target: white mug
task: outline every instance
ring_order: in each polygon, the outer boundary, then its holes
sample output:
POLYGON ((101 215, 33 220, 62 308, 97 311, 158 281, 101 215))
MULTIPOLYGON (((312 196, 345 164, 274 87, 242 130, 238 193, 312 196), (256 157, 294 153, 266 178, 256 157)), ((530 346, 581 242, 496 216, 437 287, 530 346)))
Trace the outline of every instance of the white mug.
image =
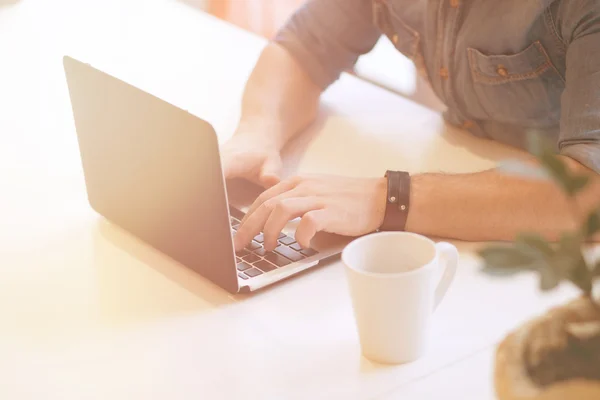
POLYGON ((421 235, 404 232, 382 232, 368 235, 357 239, 346 246, 342 253, 342 259, 345 267, 362 353, 367 359, 386 364, 399 364, 416 360, 426 351, 428 341, 430 318, 445 295, 455 275, 458 262, 458 251, 453 245, 444 242, 436 243, 421 235))

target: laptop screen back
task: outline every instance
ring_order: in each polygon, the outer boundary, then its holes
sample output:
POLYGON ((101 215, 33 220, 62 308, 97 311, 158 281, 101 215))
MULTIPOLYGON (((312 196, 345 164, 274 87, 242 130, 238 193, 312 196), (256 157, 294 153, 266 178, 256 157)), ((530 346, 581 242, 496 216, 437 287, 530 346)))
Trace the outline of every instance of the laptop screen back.
POLYGON ((88 195, 91 206, 107 219, 184 265, 195 270, 231 292, 237 291, 238 287, 231 237, 227 201, 219 156, 218 142, 214 131, 209 124, 178 108, 96 69, 66 56, 64 61, 88 195))

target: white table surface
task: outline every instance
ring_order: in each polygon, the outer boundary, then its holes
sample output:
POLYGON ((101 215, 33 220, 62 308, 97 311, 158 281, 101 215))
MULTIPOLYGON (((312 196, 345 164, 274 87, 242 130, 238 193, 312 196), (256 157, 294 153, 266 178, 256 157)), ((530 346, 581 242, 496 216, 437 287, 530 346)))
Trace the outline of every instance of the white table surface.
POLYGON ((418 379, 405 385, 381 397, 382 400, 402 400, 406 399, 433 400, 445 399, 450 400, 491 400, 495 398, 493 384, 493 373, 494 349, 491 347, 459 361, 431 374, 418 379))
MULTIPOLYGON (((491 398, 491 351, 501 338, 521 322, 576 293, 566 286, 548 296, 540 293, 534 276, 522 275, 509 280, 493 279, 480 273, 474 243, 456 243, 462 256, 456 280, 436 314, 429 353, 414 363, 393 367, 378 366, 361 357, 342 267, 338 261, 253 295, 233 297, 196 274, 104 223, 87 205, 61 55, 73 55, 212 122, 224 141, 234 130, 243 85, 265 41, 173 0, 23 0, 0 8, 0 360, 0 399, 342 399, 449 398, 491 398)), ((378 176, 387 168, 427 171, 465 172, 490 168, 500 159, 515 155, 514 151, 445 127, 440 116, 403 98, 347 75, 325 92, 321 121, 295 144, 287 159, 288 171, 334 173, 378 176)))

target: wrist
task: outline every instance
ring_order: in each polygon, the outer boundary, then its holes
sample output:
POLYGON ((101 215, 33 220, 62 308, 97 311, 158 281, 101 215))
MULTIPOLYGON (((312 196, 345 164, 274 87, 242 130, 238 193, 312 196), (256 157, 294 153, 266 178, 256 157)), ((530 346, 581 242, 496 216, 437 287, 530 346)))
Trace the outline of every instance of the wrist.
POLYGON ((380 230, 387 231, 404 231, 406 228, 410 204, 411 179, 409 172, 399 171, 390 171, 388 170, 385 175, 386 183, 386 197, 385 212, 383 222, 380 227, 380 230))
POLYGON ((387 200, 387 177, 375 178, 375 188, 376 220, 376 224, 377 228, 381 227, 384 222, 387 200))
POLYGON ((281 125, 271 119, 256 117, 251 118, 245 118, 240 121, 234 135, 246 137, 255 142, 257 142, 266 147, 280 152, 286 142, 285 135, 281 125))

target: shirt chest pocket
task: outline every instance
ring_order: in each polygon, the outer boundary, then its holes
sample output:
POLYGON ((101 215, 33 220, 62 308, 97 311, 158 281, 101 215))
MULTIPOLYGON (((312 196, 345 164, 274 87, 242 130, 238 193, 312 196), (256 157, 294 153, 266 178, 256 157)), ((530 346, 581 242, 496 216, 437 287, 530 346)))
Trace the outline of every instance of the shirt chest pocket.
POLYGON ((482 111, 481 117, 500 122, 536 127, 556 125, 560 118, 560 97, 564 89, 564 80, 553 65, 542 44, 536 41, 524 50, 515 54, 487 55, 473 48, 468 48, 468 57, 473 86, 475 100, 482 111))
POLYGON ((422 11, 418 8, 418 4, 402 4, 403 16, 385 0, 373 0, 373 13, 374 23, 379 29, 393 44, 398 51, 408 58, 413 61, 419 74, 423 77, 427 79, 427 74, 421 46, 421 34, 409 22, 423 18, 422 11))

